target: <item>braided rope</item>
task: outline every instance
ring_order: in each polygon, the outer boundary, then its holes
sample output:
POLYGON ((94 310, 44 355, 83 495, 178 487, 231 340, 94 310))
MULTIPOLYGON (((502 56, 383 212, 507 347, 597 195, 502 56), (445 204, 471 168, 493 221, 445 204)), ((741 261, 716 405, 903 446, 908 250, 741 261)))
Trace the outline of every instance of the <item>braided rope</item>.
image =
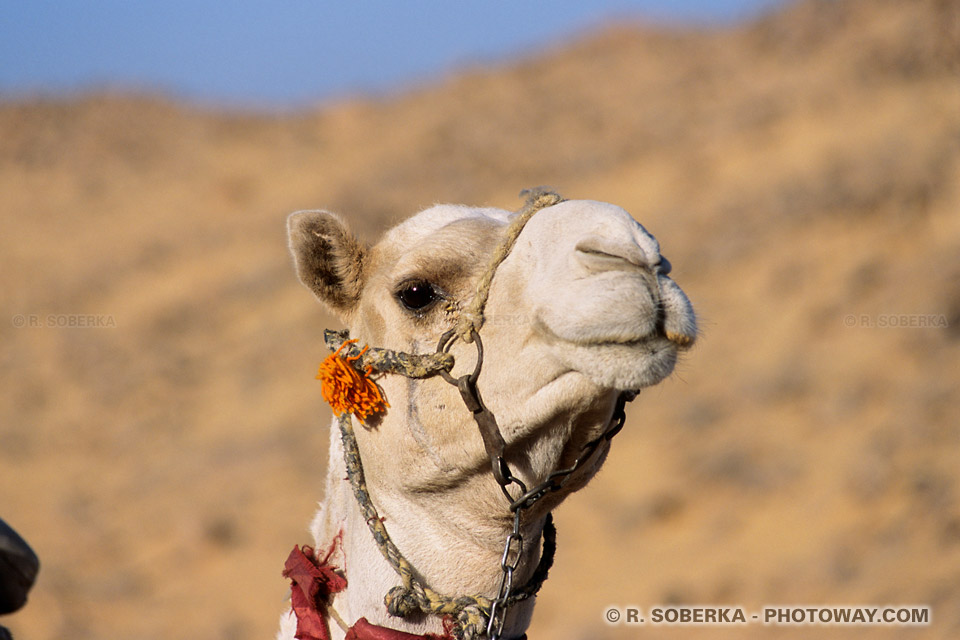
MULTIPOLYGON (((454 357, 448 353, 411 354, 373 347, 361 349, 355 342, 343 348, 343 356, 351 362, 357 370, 362 372, 368 366, 381 373, 396 373, 411 378, 422 379, 453 368, 454 357)), ((345 330, 328 330, 324 331, 324 342, 334 353, 349 341, 349 332, 345 330)))
POLYGON ((392 541, 370 497, 367 487, 350 414, 345 412, 338 419, 344 450, 344 458, 348 476, 359 506, 380 552, 400 576, 403 585, 391 589, 383 599, 391 616, 405 617, 420 611, 442 616, 449 615, 456 620, 457 637, 463 640, 475 640, 485 629, 491 605, 489 598, 467 596, 455 598, 444 596, 426 586, 417 577, 414 569, 392 541))
POLYGON ((564 201, 559 194, 541 187, 521 192, 521 196, 526 195, 527 199, 524 205, 511 221, 477 285, 476 292, 470 304, 461 310, 456 329, 456 335, 466 343, 472 342, 472 331, 478 331, 482 327, 484 319, 483 313, 489 294, 493 278, 497 269, 510 253, 520 233, 528 221, 536 212, 564 201))
MULTIPOLYGON (((462 596, 454 598, 442 595, 425 585, 417 576, 414 568, 404 557, 390 537, 369 494, 350 413, 345 412, 338 419, 344 451, 344 458, 347 474, 362 514, 381 553, 401 578, 402 586, 393 587, 385 596, 384 603, 392 616, 405 617, 420 612, 452 617, 456 622, 454 631, 458 640, 474 640, 481 637, 487 628, 492 602, 489 598, 481 596, 462 596)), ((529 581, 510 598, 510 605, 533 596, 538 592, 545 580, 552 565, 556 548, 556 530, 552 521, 552 517, 549 513, 543 531, 543 548, 540 561, 529 581)))

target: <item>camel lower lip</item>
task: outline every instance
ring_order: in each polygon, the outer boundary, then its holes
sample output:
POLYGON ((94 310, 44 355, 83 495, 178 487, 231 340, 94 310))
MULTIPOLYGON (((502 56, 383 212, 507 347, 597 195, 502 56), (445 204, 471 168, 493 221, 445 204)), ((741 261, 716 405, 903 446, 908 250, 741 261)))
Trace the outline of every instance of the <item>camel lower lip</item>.
POLYGON ((552 341, 567 343, 583 347, 611 347, 616 346, 639 347, 649 346, 659 342, 674 342, 658 334, 646 334, 638 336, 622 336, 592 337, 588 339, 581 339, 564 337, 553 331, 547 323, 538 317, 535 326, 537 333, 548 338, 552 341))
POLYGON ((672 343, 667 338, 657 335, 647 335, 639 338, 615 338, 585 341, 575 343, 580 346, 597 347, 615 346, 636 347, 651 347, 663 343, 672 343))
POLYGON ((568 354, 562 360, 566 367, 579 372, 599 387, 623 390, 636 390, 654 385, 666 378, 673 370, 679 351, 676 345, 665 338, 657 336, 652 336, 629 342, 616 341, 583 343, 567 343, 568 354))
MULTIPOLYGON (((684 334, 666 333, 668 334, 649 334, 639 337, 619 338, 621 337, 593 339, 586 341, 571 341, 579 346, 592 347, 608 347, 612 346, 641 347, 649 348, 653 347, 668 346, 682 351, 692 346, 695 339, 684 334)), ((555 338, 563 340, 559 335, 551 334, 555 338)))

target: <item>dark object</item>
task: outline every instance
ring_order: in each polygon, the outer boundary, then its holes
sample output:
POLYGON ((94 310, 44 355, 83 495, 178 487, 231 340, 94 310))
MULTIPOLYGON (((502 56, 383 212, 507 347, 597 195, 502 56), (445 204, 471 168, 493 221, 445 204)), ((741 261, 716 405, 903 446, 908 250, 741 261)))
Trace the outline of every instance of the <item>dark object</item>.
MULTIPOLYGON (((0 614, 10 613, 17 610, 23 606, 27 599, 27 595, 35 580, 39 569, 39 561, 36 555, 27 543, 11 528, 0 518, 0 614)), ((4 638, 3 631, 0 631, 0 640, 4 638)))

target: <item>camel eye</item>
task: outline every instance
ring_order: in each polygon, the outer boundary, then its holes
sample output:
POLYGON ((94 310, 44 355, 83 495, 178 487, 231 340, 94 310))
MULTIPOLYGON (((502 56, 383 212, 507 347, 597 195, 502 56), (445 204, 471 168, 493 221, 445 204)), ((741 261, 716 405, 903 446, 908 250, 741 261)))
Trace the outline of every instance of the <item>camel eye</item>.
POLYGON ((398 291, 396 295, 403 306, 412 311, 423 311, 439 299, 440 295, 436 288, 428 282, 422 281, 414 281, 403 285, 398 291))

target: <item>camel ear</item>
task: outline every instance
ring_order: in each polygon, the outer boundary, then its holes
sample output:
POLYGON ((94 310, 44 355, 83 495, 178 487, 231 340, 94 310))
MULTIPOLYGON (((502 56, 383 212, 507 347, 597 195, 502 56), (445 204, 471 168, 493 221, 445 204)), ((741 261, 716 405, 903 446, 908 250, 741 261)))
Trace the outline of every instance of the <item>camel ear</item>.
POLYGON ((365 249, 350 231, 342 219, 337 215, 324 211, 299 211, 290 215, 287 222, 289 245, 299 279, 322 302, 341 315, 353 309, 359 300, 362 284, 365 249))

